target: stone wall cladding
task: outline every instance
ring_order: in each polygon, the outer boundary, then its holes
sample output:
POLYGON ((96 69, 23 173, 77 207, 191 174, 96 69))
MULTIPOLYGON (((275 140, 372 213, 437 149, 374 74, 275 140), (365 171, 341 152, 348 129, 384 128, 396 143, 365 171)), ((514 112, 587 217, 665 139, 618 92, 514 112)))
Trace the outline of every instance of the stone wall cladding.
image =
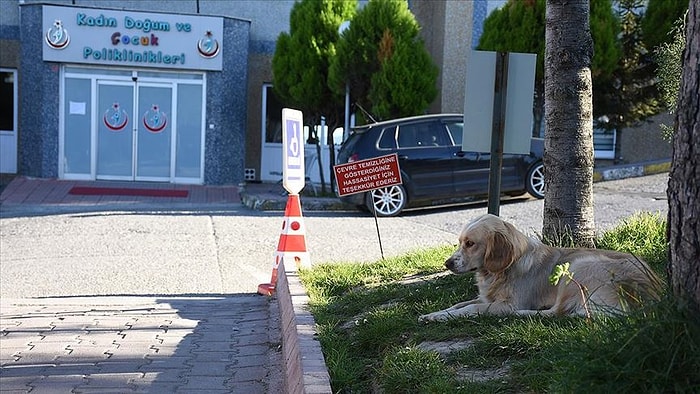
POLYGON ((60 65, 56 63, 42 61, 42 9, 40 5, 22 7, 23 23, 21 27, 20 35, 25 42, 21 47, 21 53, 18 76, 20 89, 18 111, 18 144, 20 148, 18 152, 18 172, 29 176, 55 178, 58 174, 59 106, 58 93, 60 65))
POLYGON ((246 128, 247 116, 247 97, 240 92, 246 92, 248 77, 248 47, 250 27, 250 22, 244 20, 224 18, 223 53, 228 55, 224 57, 223 68, 222 72, 207 72, 207 102, 205 132, 205 183, 225 185, 238 184, 244 180, 246 128), (208 127, 213 124, 213 128, 208 127))

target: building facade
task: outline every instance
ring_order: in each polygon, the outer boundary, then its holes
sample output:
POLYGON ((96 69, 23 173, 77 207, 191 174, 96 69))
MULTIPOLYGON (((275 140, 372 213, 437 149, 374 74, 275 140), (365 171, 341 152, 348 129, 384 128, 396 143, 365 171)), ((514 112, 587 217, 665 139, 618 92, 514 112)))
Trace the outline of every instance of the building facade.
MULTIPOLYGON (((260 1, 256 0, 221 1, 217 0, 52 0, 1 0, 0 5, 0 66, 2 103, 0 130, 0 172, 37 177, 94 180, 98 179, 210 184, 235 184, 245 181, 280 181, 282 174, 281 144, 274 132, 281 116, 281 105, 272 93, 271 63, 278 34, 289 30, 289 16, 295 0, 260 1)), ((423 39, 440 71, 438 82, 439 95, 428 112, 462 112, 464 103, 464 79, 468 51, 475 45, 490 3, 486 0, 438 1, 410 0, 408 4, 421 26, 423 39)), ((306 145, 307 176, 319 183, 317 166, 329 163, 327 141, 321 141, 323 148, 319 158, 315 145, 306 145)))
MULTIPOLYGON (((236 184, 245 181, 278 182, 282 177, 282 146, 279 134, 282 105, 272 92, 272 59, 278 34, 289 31, 289 16, 295 0, 152 0, 0 0, 0 172, 35 177, 90 180, 103 179, 206 184, 236 184)), ((438 96, 428 109, 428 113, 463 112, 468 52, 477 45, 486 15, 503 0, 409 0, 408 4, 419 23, 426 47, 439 69, 438 96)), ((596 160, 633 161, 670 157, 668 142, 661 141, 663 154, 649 155, 635 145, 641 134, 627 130, 622 136, 633 137, 632 142, 609 133, 594 133, 596 160)), ((321 182, 318 166, 322 165, 328 183, 329 146, 322 131, 320 155, 315 144, 305 144, 306 174, 315 183, 321 182)), ((641 140, 659 137, 656 130, 646 130, 641 140)), ((343 130, 339 131, 333 141, 341 141, 343 130)), ((367 0, 358 0, 360 8, 367 0)))

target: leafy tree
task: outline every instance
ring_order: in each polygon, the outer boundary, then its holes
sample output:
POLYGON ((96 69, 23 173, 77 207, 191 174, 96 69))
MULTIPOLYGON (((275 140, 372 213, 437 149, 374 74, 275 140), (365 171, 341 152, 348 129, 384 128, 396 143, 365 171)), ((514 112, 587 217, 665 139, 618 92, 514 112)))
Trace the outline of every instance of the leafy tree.
MULTIPOLYGON (((655 59, 658 66, 657 70, 658 82, 662 100, 668 110, 671 114, 675 113, 680 86, 682 69, 682 58, 685 47, 685 22, 683 16, 676 21, 676 25, 671 33, 672 38, 671 41, 660 44, 655 51, 655 59)), ((670 141, 673 133, 673 127, 664 124, 660 125, 665 138, 670 141)))
POLYGON ((683 56, 682 76, 675 120, 675 132, 673 138, 672 164, 667 192, 669 204, 668 224, 669 246, 669 267, 671 289, 676 296, 690 300, 698 312, 700 308, 700 156, 698 152, 700 145, 700 78, 698 71, 698 60, 700 56, 700 7, 696 0, 690 0, 687 18, 685 50, 683 56))
POLYGON ((509 0, 503 7, 492 12, 484 22, 483 31, 477 49, 486 51, 532 53, 537 54, 533 111, 535 125, 533 135, 539 135, 544 114, 544 72, 545 0, 530 0, 526 1, 514 0, 509 0))
POLYGON ((593 246, 595 235, 592 182, 593 176, 592 103, 591 61, 593 54, 593 44, 589 24, 589 0, 546 0, 546 20, 544 72, 545 90, 545 152, 544 156, 545 178, 545 193, 542 238, 553 241, 571 238, 574 244, 581 246, 593 246))
POLYGON ((609 99, 612 104, 611 112, 617 116, 610 116, 612 125, 616 127, 626 127, 634 125, 650 116, 658 114, 662 109, 662 105, 659 100, 659 93, 655 78, 655 65, 653 61, 653 57, 644 44, 641 26, 641 14, 645 0, 618 0, 619 16, 621 28, 620 43, 622 50, 622 56, 615 72, 615 81, 616 89, 609 99))
MULTIPOLYGON (((328 85, 328 75, 330 63, 335 55, 336 47, 339 37, 338 29, 341 23, 354 15, 358 3, 354 0, 302 0, 294 4, 290 16, 290 31, 281 33, 278 38, 272 64, 274 91, 285 104, 304 111, 306 122, 311 126, 309 130, 315 131, 314 125, 318 124, 321 116, 325 116, 329 134, 343 122, 343 96, 338 92, 331 90, 328 85)), ((320 176, 323 181, 323 167, 319 166, 320 176)), ((334 155, 331 154, 331 167, 334 163, 334 155)), ((320 158, 320 146, 317 142, 317 150, 320 158)), ((325 192, 325 182, 322 182, 322 191, 325 192)), ((330 134, 328 140, 331 145, 333 140, 330 134)), ((318 136, 314 138, 319 141, 318 136)))
POLYGON ((610 128, 616 126, 605 122, 596 122, 599 117, 614 118, 614 112, 610 97, 616 90, 615 73, 623 53, 618 41, 620 33, 620 24, 613 10, 611 0, 591 0, 590 19, 591 32, 594 42, 594 53, 591 66, 591 70, 593 82, 593 113, 594 123, 597 127, 610 128))
MULTIPOLYGON (((534 133, 538 136, 544 112, 544 76, 545 28, 545 0, 509 0, 502 8, 491 13, 484 23, 484 30, 477 49, 492 51, 533 53, 537 54, 534 109, 535 127, 534 133)), ((594 83, 594 117, 607 113, 603 94, 612 86, 613 73, 616 68, 621 52, 616 40, 619 30, 619 25, 613 12, 611 0, 592 0, 590 6, 590 23, 594 44, 594 54, 591 67, 594 83)))
POLYGON ((688 0, 648 0, 647 6, 641 21, 641 26, 644 33, 644 42, 646 47, 650 50, 654 50, 663 43, 669 43, 674 38, 668 33, 674 31, 674 22, 683 17, 688 8, 688 0))
POLYGON ((419 26, 405 0, 370 0, 355 16, 337 46, 337 55, 331 62, 329 74, 330 86, 338 93, 343 93, 347 82, 354 101, 370 111, 377 120, 418 114, 424 111, 437 95, 435 84, 438 72, 423 44, 419 36, 419 26))
POLYGON ((372 82, 368 97, 372 104, 372 112, 383 118, 390 118, 418 114, 427 108, 437 93, 435 82, 437 71, 429 54, 425 51, 416 50, 414 43, 399 36, 394 40, 390 32, 386 30, 380 46, 379 60, 381 67, 372 77, 372 82), (427 75, 421 73, 427 70, 427 75), (420 91, 424 94, 415 94, 420 91))

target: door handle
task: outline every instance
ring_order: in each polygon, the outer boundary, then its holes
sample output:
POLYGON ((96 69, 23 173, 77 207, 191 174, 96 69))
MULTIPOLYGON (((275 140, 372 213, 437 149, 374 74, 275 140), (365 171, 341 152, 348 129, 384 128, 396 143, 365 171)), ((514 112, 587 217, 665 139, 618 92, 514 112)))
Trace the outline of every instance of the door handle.
POLYGON ((466 157, 469 159, 475 160, 479 160, 480 158, 480 153, 476 152, 471 152, 459 151, 455 153, 455 156, 460 157, 466 157))
POLYGON ((398 156, 398 159, 400 160, 404 160, 408 159, 408 156, 406 155, 402 155, 398 156))

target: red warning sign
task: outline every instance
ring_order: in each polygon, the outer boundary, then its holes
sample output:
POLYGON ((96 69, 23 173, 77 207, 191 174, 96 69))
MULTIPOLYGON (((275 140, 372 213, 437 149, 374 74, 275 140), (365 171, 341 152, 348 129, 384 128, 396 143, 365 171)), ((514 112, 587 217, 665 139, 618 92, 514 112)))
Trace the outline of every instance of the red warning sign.
POLYGON ((398 159, 398 154, 393 154, 334 166, 334 172, 338 189, 338 195, 341 196, 364 192, 376 189, 400 184, 402 183, 398 159))

